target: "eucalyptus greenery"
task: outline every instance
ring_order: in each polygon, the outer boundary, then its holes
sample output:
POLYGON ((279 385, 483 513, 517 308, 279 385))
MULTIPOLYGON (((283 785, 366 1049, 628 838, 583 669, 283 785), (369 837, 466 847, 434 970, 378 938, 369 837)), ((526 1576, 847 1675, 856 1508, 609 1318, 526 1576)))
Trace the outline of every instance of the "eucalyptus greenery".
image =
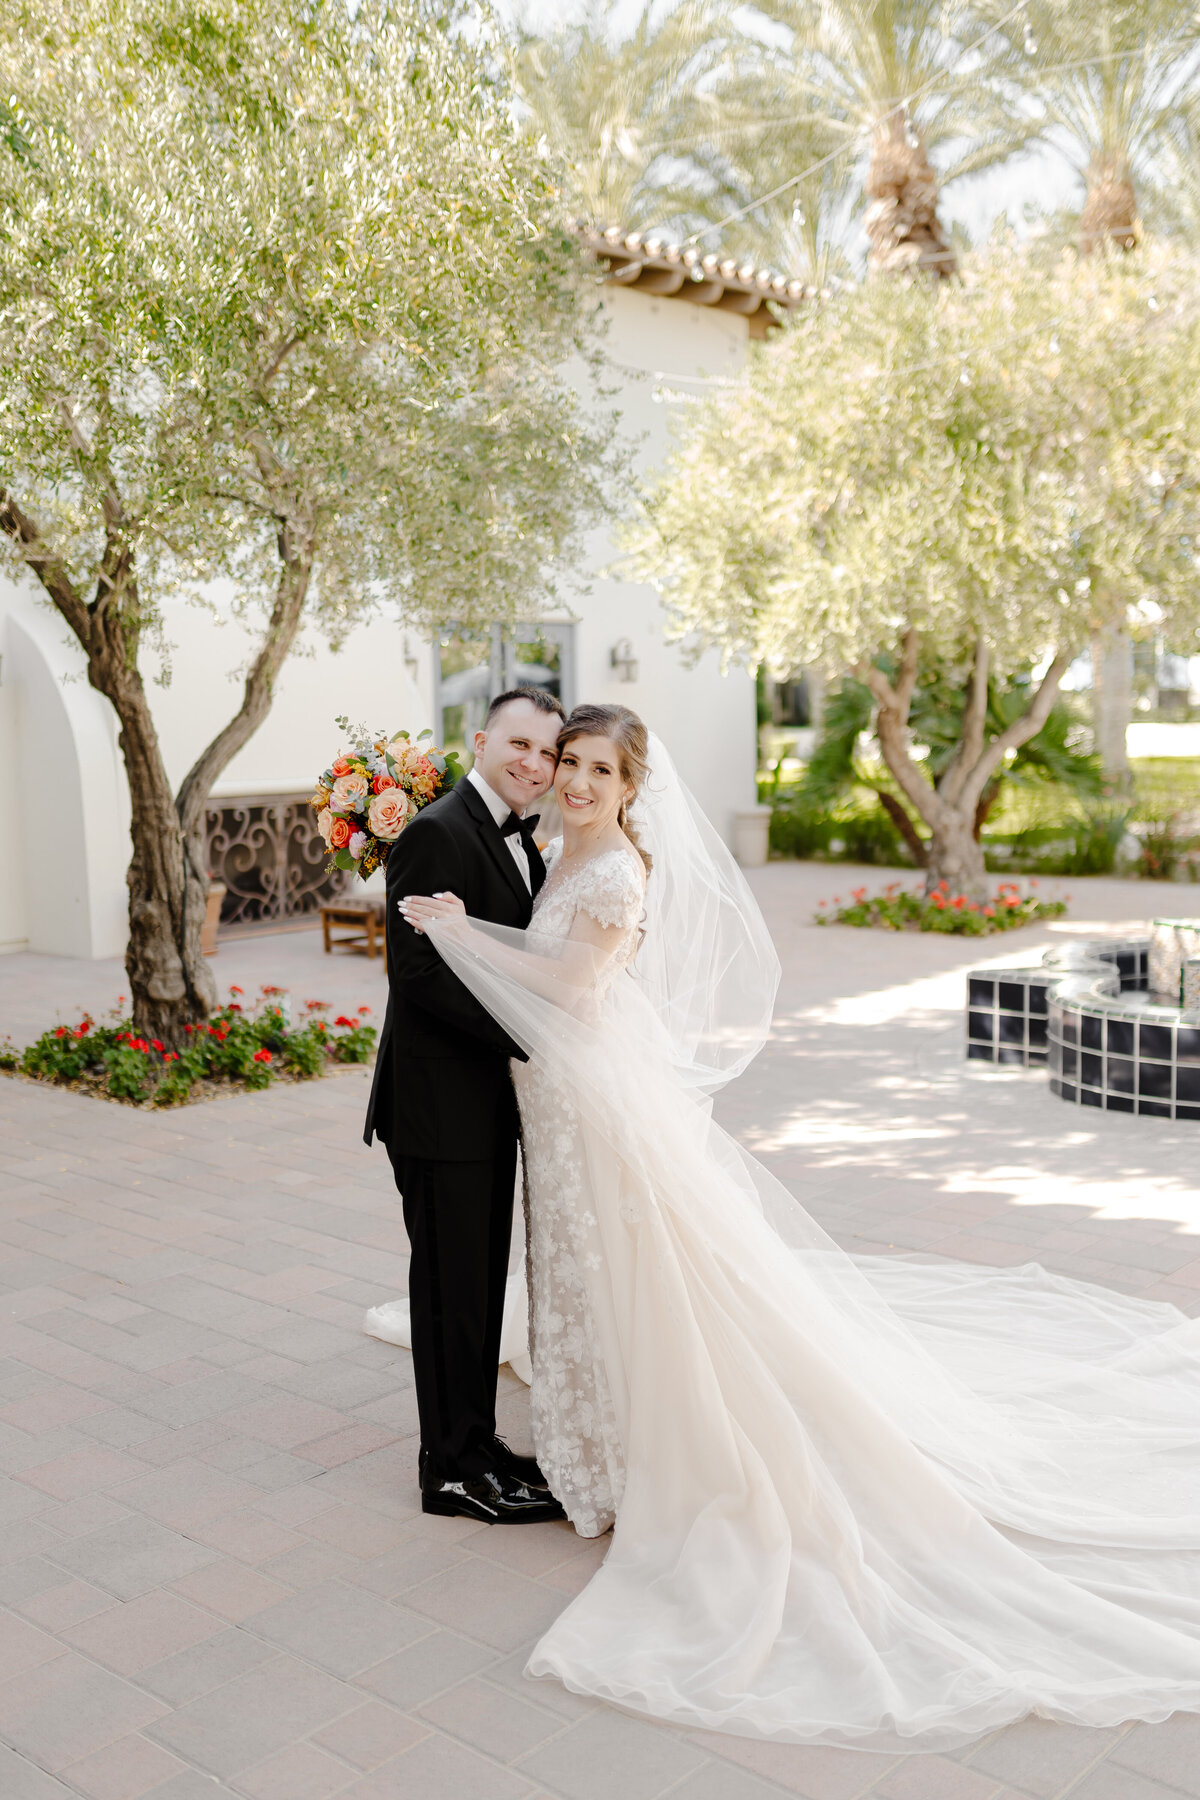
POLYGON ((198 949, 206 892, 203 813, 213 782, 266 716, 282 665, 306 616, 335 643, 371 607, 384 606, 411 624, 478 623, 537 612, 554 590, 550 570, 602 507, 612 421, 566 377, 589 366, 591 316, 550 163, 514 121, 500 44, 465 6, 428 0, 255 0, 0 0, 6 56, 0 150, 0 546, 40 583, 85 650, 89 680, 117 709, 133 804, 129 969, 138 1031, 170 1041, 212 1008, 212 982, 198 949), (171 795, 139 667, 139 651, 159 627, 164 596, 220 577, 233 582, 237 610, 260 633, 237 711, 171 795))
POLYGON ((1200 316, 1195 262, 1160 248, 1131 257, 1067 258, 1048 273, 1011 247, 996 246, 984 267, 967 266, 962 284, 872 283, 813 308, 752 360, 743 381, 686 410, 676 448, 629 539, 635 565, 661 589, 678 632, 734 658, 852 673, 872 690, 880 749, 904 797, 929 831, 930 879, 981 892, 984 864, 971 827, 988 783, 1049 718, 1063 673, 1092 630, 1137 607, 1182 646, 1200 643, 1200 316), (940 658, 965 694, 956 745, 935 786, 910 743, 909 722, 921 654, 940 658), (994 683, 1033 665, 1037 671, 1013 717, 988 716, 994 683))

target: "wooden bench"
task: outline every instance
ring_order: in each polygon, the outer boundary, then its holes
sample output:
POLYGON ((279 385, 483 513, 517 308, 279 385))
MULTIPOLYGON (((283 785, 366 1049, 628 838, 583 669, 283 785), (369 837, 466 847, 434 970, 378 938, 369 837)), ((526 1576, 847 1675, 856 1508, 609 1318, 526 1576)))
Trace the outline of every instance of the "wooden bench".
POLYGON ((327 954, 335 947, 365 948, 367 956, 374 959, 378 948, 386 969, 385 897, 380 894, 356 898, 349 896, 321 906, 320 911, 324 949, 327 954), (340 936, 332 935, 335 928, 340 930, 340 936))

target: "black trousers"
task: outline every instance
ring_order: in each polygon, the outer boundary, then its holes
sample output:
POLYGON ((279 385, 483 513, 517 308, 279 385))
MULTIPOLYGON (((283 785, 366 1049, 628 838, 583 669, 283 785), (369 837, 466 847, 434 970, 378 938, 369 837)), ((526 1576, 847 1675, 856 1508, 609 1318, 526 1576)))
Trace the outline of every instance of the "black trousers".
POLYGON ((409 1294, 415 1381, 422 1443, 434 1468, 446 1479, 462 1479, 492 1468, 498 1360, 511 1234, 517 1147, 516 1136, 499 1144, 488 1162, 445 1162, 394 1154, 388 1145, 410 1243, 409 1294))

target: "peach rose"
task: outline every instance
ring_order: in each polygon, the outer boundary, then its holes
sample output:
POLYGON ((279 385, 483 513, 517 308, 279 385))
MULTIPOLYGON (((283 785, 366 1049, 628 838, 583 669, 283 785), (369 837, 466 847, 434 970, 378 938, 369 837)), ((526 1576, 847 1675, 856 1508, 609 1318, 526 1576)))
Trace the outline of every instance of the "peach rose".
POLYGON ((336 811, 352 811, 354 801, 365 797, 368 791, 368 784, 365 776, 357 773, 350 773, 339 777, 335 782, 331 796, 331 806, 336 811))
POLYGON ((329 843, 332 850, 337 851, 348 847, 351 835, 351 827, 347 820, 335 817, 332 822, 329 843))
POLYGON ((374 776, 373 787, 376 794, 380 793, 390 788, 394 788, 398 785, 392 775, 384 771, 374 776))
POLYGON ((318 814, 316 823, 319 832, 328 849, 330 845, 331 830, 333 823, 333 813, 327 804, 318 814))
POLYGON ((394 840, 399 836, 409 819, 409 806, 405 796, 399 789, 394 788, 375 795, 369 803, 367 818, 370 830, 378 837, 385 840, 394 840))

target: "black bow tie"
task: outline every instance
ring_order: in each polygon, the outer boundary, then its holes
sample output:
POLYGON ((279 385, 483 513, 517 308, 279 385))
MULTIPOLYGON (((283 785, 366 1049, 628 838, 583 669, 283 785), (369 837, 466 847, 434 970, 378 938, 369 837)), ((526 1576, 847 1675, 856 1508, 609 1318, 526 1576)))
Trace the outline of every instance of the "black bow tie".
POLYGON ((527 855, 538 854, 534 837, 535 829, 539 823, 540 815, 534 815, 521 818, 515 811, 511 811, 504 823, 500 828, 502 836, 509 837, 515 834, 519 834, 527 855))

